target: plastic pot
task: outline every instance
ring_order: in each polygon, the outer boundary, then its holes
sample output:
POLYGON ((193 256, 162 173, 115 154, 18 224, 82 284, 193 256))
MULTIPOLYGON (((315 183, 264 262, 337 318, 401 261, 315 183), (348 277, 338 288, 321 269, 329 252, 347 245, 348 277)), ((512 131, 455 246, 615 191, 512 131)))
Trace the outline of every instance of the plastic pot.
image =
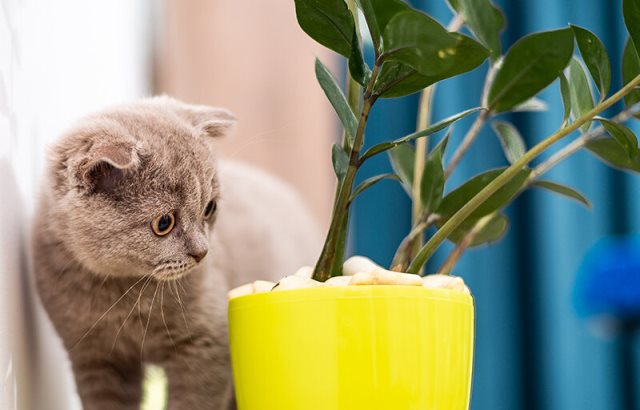
POLYGON ((408 286, 352 286, 308 288, 243 296, 230 301, 229 312, 231 356, 238 410, 409 410, 467 410, 469 406, 474 342, 474 304, 471 296, 460 292, 408 286))

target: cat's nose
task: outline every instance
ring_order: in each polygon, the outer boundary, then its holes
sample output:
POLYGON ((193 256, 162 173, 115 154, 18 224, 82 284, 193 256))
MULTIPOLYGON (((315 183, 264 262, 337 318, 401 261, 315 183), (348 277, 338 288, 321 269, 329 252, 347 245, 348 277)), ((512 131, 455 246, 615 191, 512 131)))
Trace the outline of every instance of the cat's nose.
POLYGON ((196 261, 196 262, 200 262, 207 254, 208 253, 208 249, 201 249, 203 250, 198 250, 190 252, 189 255, 189 256, 193 257, 196 261))

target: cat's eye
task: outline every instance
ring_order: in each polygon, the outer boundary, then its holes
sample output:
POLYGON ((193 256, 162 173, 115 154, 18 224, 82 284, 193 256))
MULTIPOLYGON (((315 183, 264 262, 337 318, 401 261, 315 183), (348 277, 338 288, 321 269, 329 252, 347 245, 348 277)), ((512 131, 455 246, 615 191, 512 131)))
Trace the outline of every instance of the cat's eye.
POLYGON ((175 215, 171 212, 160 216, 154 219, 151 223, 151 227, 154 233, 158 236, 164 236, 171 232, 175 224, 175 215))
POLYGON ((205 208, 204 214, 204 218, 207 219, 211 217, 213 215, 217 208, 217 204, 214 200, 210 200, 207 204, 205 208))

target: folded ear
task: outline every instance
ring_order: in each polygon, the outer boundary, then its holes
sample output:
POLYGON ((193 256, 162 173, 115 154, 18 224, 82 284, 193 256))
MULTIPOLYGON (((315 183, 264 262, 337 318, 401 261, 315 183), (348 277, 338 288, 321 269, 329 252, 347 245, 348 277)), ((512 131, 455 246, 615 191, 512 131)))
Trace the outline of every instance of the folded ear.
POLYGON ((210 137, 219 137, 231 135, 237 126, 237 120, 233 114, 229 111, 221 108, 205 107, 204 111, 198 114, 202 121, 195 126, 206 135, 210 137))
POLYGON ((137 167, 140 161, 138 150, 135 141, 126 139, 118 140, 109 140, 96 143, 72 165, 71 174, 74 183, 83 187, 92 193, 113 193, 115 189, 124 177, 124 173, 137 167))
POLYGON ((153 99, 156 103, 164 104, 174 110, 181 117, 205 135, 211 137, 216 137, 229 136, 233 131, 237 124, 237 119, 230 111, 223 108, 213 107, 202 105, 197 105, 187 104, 167 96, 160 96, 153 99))

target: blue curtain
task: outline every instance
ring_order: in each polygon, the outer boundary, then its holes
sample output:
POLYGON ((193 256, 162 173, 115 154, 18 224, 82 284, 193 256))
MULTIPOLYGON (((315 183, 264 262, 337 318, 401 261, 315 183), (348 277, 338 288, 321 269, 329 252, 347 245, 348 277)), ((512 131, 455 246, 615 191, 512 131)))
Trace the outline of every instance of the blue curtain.
MULTIPOLYGON (((474 410, 526 409, 565 410, 600 409, 605 410, 630 409, 625 393, 625 372, 629 373, 637 363, 634 355, 624 354, 623 344, 615 336, 595 333, 586 321, 578 317, 571 301, 577 268, 584 254, 595 241, 609 235, 638 232, 640 225, 640 189, 640 177, 609 169, 588 153, 582 151, 547 174, 548 179, 574 186, 592 200, 593 208, 589 210, 574 202, 535 190, 527 191, 507 211, 512 223, 507 236, 497 244, 469 251, 457 266, 456 273, 464 277, 474 293, 477 309, 477 333, 472 406, 474 410)), ((616 90, 621 86, 620 57, 627 34, 622 21, 621 0, 497 0, 509 20, 502 37, 504 50, 526 33, 564 27, 570 22, 595 31, 610 51, 613 74, 612 85, 616 90)), ((354 253, 372 256, 379 263, 388 265, 398 244, 410 228, 410 203, 402 189, 393 182, 385 182, 366 193, 356 202, 351 228, 351 246, 354 253)), ((367 130, 368 145, 411 132, 415 127, 418 97, 412 96, 401 99, 378 101, 367 130)), ((487 64, 482 69, 439 84, 435 100, 434 121, 478 104, 487 64)), ((557 82, 539 95, 549 106, 548 112, 515 114, 508 117, 520 130, 530 146, 557 129, 563 117, 557 82)), ((486 127, 448 183, 448 190, 482 170, 507 164, 491 128, 486 127)), ((412 2, 445 24, 451 19, 451 13, 443 0, 412 2)), ((379 158, 361 171, 361 179, 390 170, 387 158, 379 158)), ((449 147, 459 142, 472 119, 457 123, 449 147)), ((450 245, 442 247, 429 269, 436 269, 449 249, 450 245)), ((615 106, 610 113, 616 113, 621 106, 615 106)), ((560 142, 552 151, 565 144, 560 142)))

